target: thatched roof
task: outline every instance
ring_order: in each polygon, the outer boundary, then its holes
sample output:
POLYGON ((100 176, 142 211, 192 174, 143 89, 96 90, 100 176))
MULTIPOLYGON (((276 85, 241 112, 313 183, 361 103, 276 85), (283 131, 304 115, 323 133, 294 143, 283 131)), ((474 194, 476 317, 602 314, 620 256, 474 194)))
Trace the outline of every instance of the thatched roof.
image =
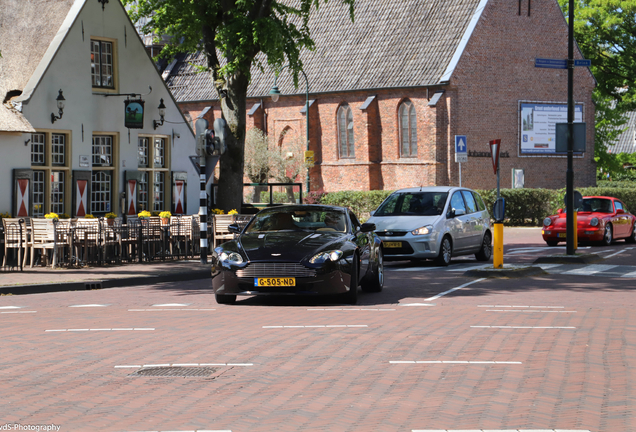
MULTIPOLYGON (((319 10, 312 15, 309 23, 311 34, 316 46, 315 51, 303 50, 301 57, 310 87, 310 93, 320 93, 383 88, 403 88, 435 85, 448 80, 485 5, 487 0, 356 0, 355 23, 350 21, 347 7, 338 1, 321 2, 319 10)), ((166 80, 176 100, 180 102, 218 99, 209 74, 198 72, 197 65, 207 65, 203 54, 181 55, 166 80)), ((273 85, 274 73, 266 67, 265 74, 254 67, 247 97, 265 97, 273 85)), ((301 75, 298 89, 294 89, 290 75, 286 70, 277 82, 282 94, 305 94, 305 82, 301 75)))
POLYGON ((79 8, 86 0, 0 0, 0 69, 0 131, 15 132, 34 132, 33 128, 11 102, 29 87, 34 87, 33 82, 29 83, 35 76, 43 72, 54 54, 63 35, 56 37, 74 4, 79 8))

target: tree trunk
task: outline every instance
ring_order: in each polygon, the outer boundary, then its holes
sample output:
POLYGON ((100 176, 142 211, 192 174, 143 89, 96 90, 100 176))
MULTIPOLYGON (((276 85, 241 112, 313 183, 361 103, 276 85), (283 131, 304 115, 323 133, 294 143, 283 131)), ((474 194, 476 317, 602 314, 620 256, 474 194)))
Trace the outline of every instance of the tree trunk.
POLYGON ((221 97, 222 116, 226 120, 228 128, 227 152, 220 158, 220 169, 217 200, 217 206, 227 212, 235 208, 240 214, 243 194, 244 153, 246 126, 246 99, 248 84, 248 79, 243 73, 238 72, 226 81, 227 97, 221 97))

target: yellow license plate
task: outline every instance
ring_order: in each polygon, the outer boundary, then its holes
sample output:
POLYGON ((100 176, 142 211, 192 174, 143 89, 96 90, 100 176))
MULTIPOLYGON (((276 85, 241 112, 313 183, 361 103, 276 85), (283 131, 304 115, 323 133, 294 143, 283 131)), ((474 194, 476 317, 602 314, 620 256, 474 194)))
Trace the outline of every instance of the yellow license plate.
POLYGON ((558 237, 561 238, 566 238, 566 233, 558 233, 558 237))
POLYGON ((402 246, 402 242, 383 242, 383 246, 387 248, 401 248, 402 246))
POLYGON ((285 278, 254 278, 254 286, 265 287, 288 287, 295 286, 295 278, 291 277, 285 278))

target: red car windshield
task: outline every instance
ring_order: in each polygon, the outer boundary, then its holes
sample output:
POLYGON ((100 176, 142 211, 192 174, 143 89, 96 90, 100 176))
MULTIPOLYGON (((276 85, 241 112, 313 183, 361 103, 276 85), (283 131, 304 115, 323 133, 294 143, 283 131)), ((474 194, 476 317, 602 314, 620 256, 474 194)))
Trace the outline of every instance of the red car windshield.
POLYGON ((582 203, 582 207, 580 211, 587 212, 613 213, 613 206, 612 201, 608 199, 596 198, 584 198, 582 203))

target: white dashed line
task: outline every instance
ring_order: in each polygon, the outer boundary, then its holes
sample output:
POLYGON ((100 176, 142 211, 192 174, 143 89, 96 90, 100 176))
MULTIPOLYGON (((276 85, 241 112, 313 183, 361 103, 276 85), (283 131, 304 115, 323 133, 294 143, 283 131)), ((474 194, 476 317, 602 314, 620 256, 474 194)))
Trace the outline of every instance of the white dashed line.
POLYGON ((72 332, 95 331, 154 331, 156 328, 95 328, 91 329, 55 329, 45 330, 45 332, 72 332))
POLYGON ((543 309, 558 308, 562 309, 566 307, 562 306, 529 306, 525 305, 521 306, 515 305, 479 305, 476 307, 491 308, 495 308, 493 307, 500 308, 538 308, 543 309))
POLYGON ((189 304, 172 303, 169 303, 165 304, 159 304, 151 305, 154 307, 183 307, 191 305, 189 304))
POLYGON ((395 311, 395 309, 377 309, 367 308, 363 309, 349 308, 307 308, 308 311, 395 311))
POLYGON ((588 430, 575 430, 551 429, 547 429, 543 430, 535 429, 530 430, 520 429, 512 429, 500 430, 490 429, 486 430, 480 429, 472 429, 468 431, 464 429, 465 430, 448 430, 444 429, 442 430, 438 429, 434 430, 425 430, 415 429, 411 432, 591 432, 588 430))
POLYGON ((263 326, 262 328, 267 329, 271 329, 292 328, 365 328, 369 325, 308 325, 304 326, 298 325, 300 326, 263 326))
POLYGON ((510 361, 389 361, 390 364, 522 364, 522 362, 510 361))
POLYGON ((68 307, 78 308, 95 307, 106 307, 110 305, 106 304, 85 304, 83 305, 72 305, 68 307))
POLYGON ((593 265, 589 265, 582 268, 567 271, 562 274, 575 275, 590 275, 604 271, 606 271, 619 266, 617 265, 610 265, 597 264, 593 265))
POLYGON ((620 277, 625 278, 636 278, 636 271, 634 272, 632 272, 621 275, 620 277))
POLYGON ((445 295, 473 284, 484 280, 487 278, 480 278, 451 289, 434 296, 423 300, 428 301, 432 301, 437 299, 445 295))
POLYGON ((435 304, 423 303, 408 303, 404 304, 400 304, 400 306, 410 307, 425 306, 435 306, 435 304))
POLYGON ((528 309, 522 310, 503 310, 493 309, 489 309, 485 311, 492 312, 511 312, 532 313, 575 313, 578 311, 568 311, 548 310, 532 310, 528 309))
POLYGON ((576 327, 567 327, 545 326, 469 326, 472 328, 484 328, 507 329, 576 329, 576 327))
POLYGON ((166 311, 214 311, 217 309, 196 309, 188 308, 186 309, 130 309, 127 311, 132 312, 147 312, 166 311))
POLYGON ((0 309, 20 309, 23 307, 17 306, 1 306, 0 309))
POLYGON ((604 258, 607 259, 622 253, 626 251, 627 250, 623 250, 616 252, 616 253, 605 256, 604 258))
POLYGON ((5 312, 0 312, 0 314, 20 314, 31 313, 35 313, 38 311, 3 311, 5 312))

